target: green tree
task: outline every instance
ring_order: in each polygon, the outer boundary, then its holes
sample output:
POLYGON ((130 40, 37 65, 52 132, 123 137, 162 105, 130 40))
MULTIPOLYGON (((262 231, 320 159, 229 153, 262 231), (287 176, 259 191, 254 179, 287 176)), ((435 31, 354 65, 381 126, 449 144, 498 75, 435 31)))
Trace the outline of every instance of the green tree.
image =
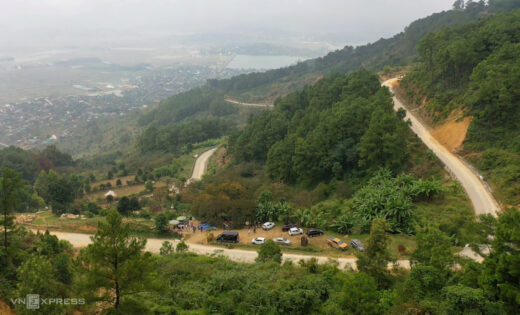
POLYGON ((282 253, 279 245, 274 242, 275 241, 270 240, 266 240, 264 244, 262 244, 258 253, 258 257, 256 259, 257 262, 265 262, 274 261, 280 264, 282 260, 282 253))
POLYGON ((145 188, 147 192, 153 192, 154 188, 154 184, 151 180, 147 180, 145 184, 145 188))
POLYGON ((157 232, 162 234, 167 232, 169 231, 168 220, 167 216, 163 213, 159 213, 161 214, 156 215, 154 219, 155 221, 155 228, 157 232))
POLYGON ((59 151, 55 145, 49 145, 42 151, 41 155, 43 156, 52 162, 56 167, 65 166, 70 166, 74 164, 73 160, 70 154, 59 151))
POLYGON ((464 0, 456 0, 453 4, 452 6, 454 10, 463 10, 464 8, 464 4, 465 6, 464 0))
POLYGON ((188 246, 184 241, 180 241, 177 245, 176 248, 176 252, 178 253, 182 253, 187 251, 189 247, 188 246))
POLYGON ((441 270, 450 269, 455 264, 455 259, 452 253, 451 239, 437 227, 430 225, 418 232, 416 238, 417 248, 412 255, 411 260, 412 265, 415 264, 420 264, 433 267, 441 270))
MULTIPOLYGON (((18 281, 16 293, 16 296, 24 297, 28 294, 39 294, 41 298, 53 298, 59 296, 57 288, 59 287, 54 277, 53 267, 51 262, 48 258, 39 256, 30 256, 18 269, 18 281)), ((45 303, 40 303, 39 313, 44 314, 63 314, 66 312, 61 305, 45 303)), ((34 314, 32 311, 27 309, 25 305, 17 305, 17 312, 20 314, 34 314)))
POLYGON ((520 313, 520 212, 516 209, 510 208, 498 217, 495 228, 494 239, 491 245, 491 251, 488 257, 484 261, 483 266, 483 270, 479 278, 479 282, 487 297, 493 301, 503 301, 506 312, 510 314, 515 314, 520 313))
POLYGON ((94 300, 110 301, 117 310, 125 297, 145 290, 150 284, 152 263, 150 253, 142 253, 146 243, 144 238, 131 236, 129 226, 122 223, 122 217, 115 211, 110 211, 106 218, 106 223, 99 221, 97 233, 92 237, 92 244, 80 252, 79 260, 81 267, 85 270, 84 277, 85 289, 94 295, 94 300))
MULTIPOLYGON (((123 196, 123 197, 119 199, 117 207, 117 211, 122 215, 127 216, 131 210, 131 204, 130 200, 127 196, 123 196)), ((108 195, 107 198, 109 197, 108 195)))
POLYGON ((368 129, 361 139, 359 147, 360 160, 359 165, 373 171, 381 167, 389 168, 394 171, 398 171, 402 169, 407 159, 407 152, 406 148, 407 144, 408 132, 406 124, 398 119, 394 113, 388 113, 381 110, 376 110, 371 117, 368 129))
POLYGON ((373 314, 378 314, 382 313, 379 304, 380 293, 377 288, 377 285, 373 278, 367 274, 361 273, 355 273, 347 276, 344 282, 341 293, 341 297, 338 303, 342 314, 356 315, 373 314))
POLYGON ((44 171, 40 172, 35 182, 34 187, 39 196, 40 196, 44 199, 46 203, 52 207, 53 212, 59 214, 64 211, 74 198, 74 191, 69 180, 52 170, 47 173, 44 171))
POLYGON ((139 201, 137 197, 131 197, 129 206, 131 211, 133 211, 140 210, 141 208, 139 201))
POLYGON ((20 197, 24 186, 21 178, 21 174, 7 168, 2 168, 2 176, 0 179, 0 209, 2 217, 3 233, 3 243, 5 251, 7 254, 9 245, 8 238, 8 230, 12 228, 13 220, 11 214, 16 208, 20 201, 20 197))
POLYGON ((72 283, 73 273, 71 264, 72 264, 70 256, 63 252, 56 255, 54 260, 55 278, 56 279, 64 284, 69 285, 72 283))
POLYGON ((173 247, 171 242, 167 241, 164 241, 160 249, 160 255, 162 256, 166 256, 171 255, 174 251, 173 247))
POLYGON ((77 199, 83 197, 83 193, 84 187, 83 179, 79 176, 73 173, 69 176, 69 181, 72 192, 72 199, 77 199))
POLYGON ((386 231, 390 229, 390 225, 383 218, 373 219, 369 238, 367 239, 365 251, 356 253, 357 259, 357 266, 359 271, 364 272, 372 276, 376 281, 379 288, 388 288, 392 282, 391 275, 388 269, 388 264, 393 260, 388 249, 390 239, 386 231))
POLYGON ((113 202, 114 200, 114 199, 113 195, 108 195, 107 194, 106 199, 109 204, 113 202))

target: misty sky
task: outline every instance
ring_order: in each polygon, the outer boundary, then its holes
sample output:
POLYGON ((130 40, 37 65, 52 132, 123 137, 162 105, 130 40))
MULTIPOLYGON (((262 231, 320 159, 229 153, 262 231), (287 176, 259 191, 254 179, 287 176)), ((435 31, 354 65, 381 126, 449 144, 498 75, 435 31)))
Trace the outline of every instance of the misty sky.
POLYGON ((0 0, 0 27, 1 47, 8 45, 8 41, 18 41, 45 40, 47 36, 60 39, 66 43, 67 38, 73 38, 78 35, 102 30, 106 32, 114 31, 114 34, 142 32, 187 33, 213 33, 256 32, 288 34, 292 36, 326 36, 351 44, 363 43, 394 35, 415 19, 440 11, 450 9, 454 0, 262 0, 72 0, 0 0))

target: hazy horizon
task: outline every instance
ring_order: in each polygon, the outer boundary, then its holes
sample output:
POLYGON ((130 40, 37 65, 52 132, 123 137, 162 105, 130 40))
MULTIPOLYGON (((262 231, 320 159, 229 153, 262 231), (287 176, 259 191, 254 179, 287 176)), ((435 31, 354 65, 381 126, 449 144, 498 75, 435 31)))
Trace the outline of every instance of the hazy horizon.
POLYGON ((201 43, 207 37, 215 39, 225 35, 238 42, 247 37, 250 42, 285 41, 289 38, 305 41, 317 40, 338 44, 361 44, 374 41, 382 37, 388 37, 400 32, 413 20, 450 8, 453 0, 440 0, 436 1, 418 0, 393 1, 385 0, 364 1, 360 0, 346 1, 333 0, 327 1, 281 0, 250 1, 230 0, 224 1, 198 0, 190 1, 158 0, 154 1, 134 0, 19 0, 0 3, 0 35, 4 39, 0 45, 0 56, 15 52, 31 52, 48 49, 61 49, 69 47, 102 47, 146 43, 151 46, 150 40, 166 45, 180 44, 179 39, 188 35, 202 36, 201 43))

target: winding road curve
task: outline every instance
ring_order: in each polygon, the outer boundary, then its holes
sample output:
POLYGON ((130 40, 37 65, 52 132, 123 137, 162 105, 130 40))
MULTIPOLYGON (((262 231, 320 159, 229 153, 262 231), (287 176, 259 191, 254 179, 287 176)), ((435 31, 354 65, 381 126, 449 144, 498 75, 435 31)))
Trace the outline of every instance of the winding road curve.
POLYGON ((229 97, 225 97, 225 101, 235 104, 244 106, 261 107, 273 108, 274 106, 273 104, 269 104, 253 103, 249 103, 241 102, 237 100, 233 99, 229 97))
POLYGON ((202 153, 197 159, 194 166, 191 178, 185 183, 188 184, 194 181, 200 181, 207 169, 209 159, 217 149, 217 147, 216 147, 202 153))
MULTIPOLYGON (((396 111, 401 108, 405 109, 407 114, 405 118, 411 121, 411 129, 436 156, 443 162, 446 167, 461 184, 468 195, 473 205, 476 215, 489 214, 496 216, 500 209, 497 202, 491 193, 480 179, 478 175, 473 171, 458 157, 447 149, 432 136, 428 129, 414 114, 410 112, 402 102, 394 94, 393 98, 394 102, 394 108, 396 111)), ((382 85, 387 87, 394 93, 394 87, 398 82, 398 78, 393 78, 382 83, 382 85)))

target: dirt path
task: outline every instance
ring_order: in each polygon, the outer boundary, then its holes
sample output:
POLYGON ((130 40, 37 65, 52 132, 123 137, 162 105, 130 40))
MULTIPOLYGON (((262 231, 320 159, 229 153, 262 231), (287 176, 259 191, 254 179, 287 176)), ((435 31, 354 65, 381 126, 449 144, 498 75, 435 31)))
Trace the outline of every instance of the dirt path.
POLYGON ((193 170, 191 178, 187 181, 187 184, 193 181, 197 180, 201 180, 202 177, 206 171, 208 165, 209 159, 212 155, 217 149, 218 148, 213 148, 207 151, 206 151, 199 156, 196 161, 193 170))
MULTIPOLYGON (((407 114, 405 118, 410 120, 412 124, 411 129, 436 156, 443 162, 446 167, 462 185, 469 197, 473 205, 476 215, 484 214, 491 214, 496 216, 500 208, 494 197, 481 180, 479 175, 475 173, 458 157, 452 153, 435 139, 431 134, 428 129, 414 114, 410 112, 400 100, 394 94, 394 110, 401 108, 406 110, 407 114)), ((393 93, 393 88, 398 82, 397 77, 386 81, 381 84, 388 87, 393 93)))
MULTIPOLYGON (((189 251, 200 255, 215 256, 223 256, 235 262, 248 263, 254 263, 257 256, 257 251, 238 249, 230 249, 212 246, 188 243, 189 251)), ((68 241, 76 248, 81 248, 85 247, 92 242, 90 238, 93 235, 87 234, 54 231, 50 231, 51 235, 56 235, 59 239, 68 241)), ((308 260, 312 258, 316 258, 320 264, 329 262, 332 258, 325 256, 320 256, 283 253, 283 261, 292 261, 296 263, 301 260, 308 260)), ((159 254, 160 249, 165 239, 160 239, 148 238, 145 250, 155 254, 159 254)), ((356 258, 352 257, 334 258, 339 264, 338 268, 347 268, 350 266, 355 268, 356 258)), ((409 269, 410 265, 408 260, 398 260, 397 264, 401 267, 409 269)), ((180 241, 176 240, 167 240, 175 246, 180 241)), ((389 264, 389 268, 393 265, 389 264)))
POLYGON ((229 97, 225 97, 225 99, 227 102, 235 104, 244 106, 263 107, 269 107, 267 108, 274 107, 274 105, 272 104, 267 104, 253 103, 249 103, 241 102, 237 100, 233 99, 229 97))

